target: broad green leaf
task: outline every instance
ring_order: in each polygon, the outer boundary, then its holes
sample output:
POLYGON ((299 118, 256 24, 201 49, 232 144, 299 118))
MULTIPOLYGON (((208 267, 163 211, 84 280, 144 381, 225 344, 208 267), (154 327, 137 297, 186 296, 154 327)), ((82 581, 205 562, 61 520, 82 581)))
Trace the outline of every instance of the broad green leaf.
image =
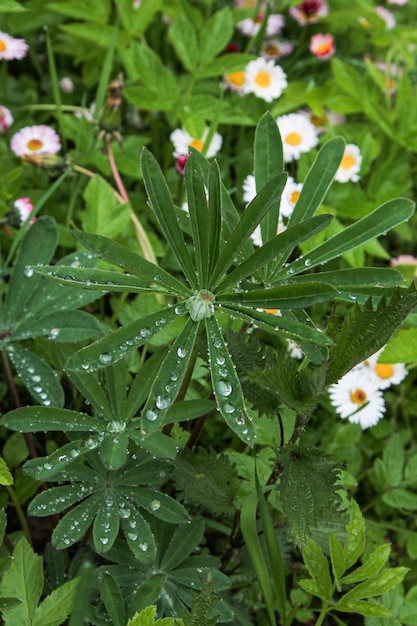
POLYGON ((104 604, 105 608, 113 626, 126 626, 126 613, 124 600, 119 586, 114 577, 108 572, 104 571, 101 573, 100 588, 100 594, 104 604))
MULTIPOLYGON (((66 369, 77 371, 94 371, 105 367, 123 358, 132 351, 144 344, 178 316, 179 307, 170 307, 133 321, 121 327, 99 340, 73 354, 66 363, 66 369)), ((185 312, 182 307, 181 313, 185 312)))
POLYGON ((204 535, 204 520, 200 517, 196 517, 187 524, 180 526, 175 532, 167 548, 162 557, 160 568, 166 571, 173 570, 188 557, 191 552, 201 543, 204 535))
POLYGON ((152 290, 149 280, 109 270, 79 268, 70 268, 54 266, 45 266, 41 267, 34 267, 34 271, 45 276, 58 280, 63 284, 78 287, 85 289, 100 290, 103 294, 108 291, 112 292, 129 291, 136 293, 152 290))
POLYGON ((2 457, 0 457, 0 485, 7 486, 9 486, 13 484, 13 477, 6 463, 2 457))
POLYGON ((116 432, 105 434, 100 446, 100 457, 105 467, 110 470, 115 470, 120 468, 126 463, 128 456, 128 452, 129 436, 127 432, 116 432))
POLYGON ((173 439, 165 435, 161 432, 155 432, 151 435, 145 438, 143 434, 138 430, 129 429, 128 432, 130 439, 140 444, 142 448, 148 451, 153 456, 159 458, 175 458, 177 454, 177 447, 173 439))
POLYGON ((100 553, 105 553, 111 548, 118 534, 120 525, 119 512, 119 508, 117 502, 111 495, 107 495, 97 512, 93 526, 93 539, 96 550, 100 553))
POLYGON ((391 548, 389 544, 385 544, 377 546, 367 559, 364 564, 354 570, 349 574, 342 578, 342 583, 345 584, 357 583, 379 574, 380 570, 386 565, 390 554, 391 548))
POLYGON ((127 272, 137 276, 150 283, 156 286, 160 286, 170 292, 185 296, 190 295, 190 290, 174 277, 160 267, 156 266, 121 244, 105 237, 76 230, 74 234, 78 241, 90 251, 112 264, 121 267, 127 272))
POLYGON ((285 251, 291 251, 301 242, 313 236, 328 226, 333 219, 333 216, 327 215, 320 215, 305 220, 301 223, 288 228, 283 232, 273 237, 246 259, 235 267, 220 283, 216 289, 216 294, 221 293, 233 285, 238 284, 239 281, 253 274, 259 269, 285 251))
POLYGON ((217 286, 223 276, 232 264, 255 229, 262 219, 272 208, 280 198, 286 181, 286 175, 282 174, 276 176, 267 183, 252 201, 245 210, 238 223, 228 238, 227 242, 220 254, 211 276, 208 288, 213 289, 217 286))
POLYGON ((238 305, 258 307, 286 309, 297 308, 305 308, 312 305, 329 301, 334 298, 337 293, 336 289, 331 286, 317 282, 318 283, 304 283, 284 285, 268 289, 248 291, 240 291, 221 295, 217 301, 223 305, 238 305))
MULTIPOLYGON (((89 373, 68 371, 68 375, 70 379, 83 395, 88 402, 100 413, 101 413, 107 417, 113 417, 112 410, 108 397, 103 388, 103 386, 96 373, 93 372, 89 373)), ((126 417, 127 420, 132 416, 126 417)))
POLYGON ((401 488, 395 488, 389 491, 388 491, 382 495, 382 498, 385 503, 392 508, 401 510, 402 509, 406 511, 412 511, 416 510, 417 504, 417 494, 409 490, 401 488))
MULTIPOLYGON (((319 281, 333 286, 337 288, 339 292, 345 292, 349 294, 363 293, 369 296, 372 290, 379 295, 383 294, 382 288, 397 286, 401 281, 401 277, 400 273, 393 269, 385 268, 374 268, 362 267, 360 268, 351 268, 321 272, 292 277, 290 282, 314 282, 319 281)), ((353 301, 351 296, 350 301, 353 301)))
POLYGON ((102 421, 89 415, 68 409, 62 409, 53 407, 37 406, 29 406, 13 410, 3 416, 2 420, 2 424, 13 430, 21 432, 62 431, 89 431, 102 432, 103 428, 102 421))
POLYGON ((389 341, 378 360, 380 363, 411 363, 416 361, 417 355, 417 328, 407 328, 405 329, 400 329, 396 335, 391 339, 389 341))
POLYGON ((30 503, 28 509, 29 514, 39 517, 54 515, 61 512, 76 503, 82 500, 93 492, 93 486, 77 483, 55 487, 51 487, 37 494, 30 503))
POLYGON ((105 381, 106 392, 109 398, 112 410, 112 415, 115 419, 115 422, 108 428, 109 432, 122 432, 125 426, 125 422, 120 423, 120 416, 124 417, 122 412, 126 401, 126 393, 128 386, 128 370, 124 361, 118 361, 106 368, 103 374, 105 381))
POLYGON ((194 400, 189 400, 177 402, 168 409, 166 420, 166 423, 177 423, 194 419, 214 410, 216 407, 214 401, 207 399, 198 399, 194 400))
MULTIPOLYGON (((187 192, 187 198, 194 245, 195 249, 197 270, 200 285, 204 287, 207 283, 209 274, 210 267, 214 261, 210 256, 210 251, 209 210, 201 171, 196 163, 194 154, 190 154, 187 160, 185 171, 185 180, 187 192)), ((215 235, 219 238, 219 231, 215 235)))
POLYGON ((273 521, 266 502, 259 480, 257 471, 255 465, 255 483, 261 522, 265 535, 267 549, 272 571, 272 578, 276 601, 281 621, 285 623, 286 617, 286 592, 285 583, 284 564, 279 544, 277 539, 273 521))
POLYGON ((197 33, 191 21, 185 15, 180 13, 175 18, 171 24, 168 33, 168 37, 178 57, 181 61, 185 69, 192 73, 196 67, 200 57, 200 52, 197 37, 197 33))
POLYGON ((359 600, 350 602, 344 602, 343 597, 338 603, 335 608, 337 610, 342 612, 351 613, 357 613, 366 617, 370 617, 391 618, 392 614, 390 610, 378 604, 371 602, 359 600))
POLYGON ((405 460, 405 455, 403 439, 400 433, 394 433, 387 442, 383 452, 383 459, 384 471, 387 483, 391 487, 397 487, 401 485, 405 460))
POLYGON ((381 595, 386 593, 400 584, 409 570, 407 567, 397 567, 393 568, 389 568, 384 570, 377 575, 366 581, 358 584, 341 598, 340 603, 350 603, 375 596, 381 595))
POLYGON ((15 344, 6 346, 7 354, 14 366, 18 375, 37 403, 47 406, 62 407, 64 403, 64 394, 57 376, 48 363, 40 358, 29 350, 19 345, 15 344))
POLYGON ((231 429, 237 434, 240 439, 246 443, 253 444, 255 436, 251 419, 247 413, 240 383, 234 364, 228 351, 217 320, 213 317, 205 320, 209 353, 209 360, 212 383, 217 405, 223 418, 231 429))
POLYGON ((198 288, 195 270, 192 262, 190 254, 184 240, 176 215, 174 203, 162 171, 155 158, 146 148, 143 148, 141 155, 141 165, 144 182, 151 206, 154 212, 163 233, 180 265, 180 266, 192 288, 198 288))
POLYGON ((107 22, 111 8, 109 1, 105 0, 98 5, 92 0, 77 0, 65 1, 60 0, 59 2, 52 2, 48 4, 48 8, 59 13, 80 21, 91 21, 105 24, 107 22))
POLYGON ((353 566, 362 554, 365 548, 366 543, 365 528, 365 521, 358 505, 353 499, 351 505, 350 519, 347 525, 347 537, 344 549, 346 570, 353 566))
POLYGON ((128 204, 121 204, 115 196, 114 192, 110 185, 99 175, 95 175, 90 181, 87 186, 84 193, 84 198, 87 204, 87 209, 81 213, 81 220, 83 229, 89 232, 110 237, 115 237, 125 230, 130 225, 130 212, 128 204))
POLYGON ((135 37, 139 38, 146 29, 156 13, 160 10, 164 0, 142 0, 138 7, 129 2, 122 3, 118 8, 124 28, 127 31, 135 37))
POLYGON ((144 435, 151 434, 160 428, 165 422, 166 415, 169 408, 174 402, 181 388, 189 364, 191 360, 198 331, 199 324, 189 318, 183 329, 174 342, 161 364, 152 386, 146 403, 142 411, 141 418, 141 430, 144 435))
POLYGON ((275 279, 289 277, 303 271, 325 263, 344 254, 349 251, 354 249, 372 239, 386 233, 389 230, 407 220, 412 216, 415 206, 413 202, 406 198, 398 198, 387 202, 369 214, 350 225, 311 251, 302 258, 297 259, 286 268, 275 275, 275 279))
POLYGON ((2 0, 2 3, 0 7, 0 13, 13 13, 17 12, 26 11, 27 9, 25 8, 19 3, 14 0, 2 0))
POLYGON ((48 263, 53 255, 58 239, 57 227, 55 222, 50 216, 43 216, 30 226, 22 240, 11 273, 4 305, 4 317, 6 325, 13 322, 15 318, 20 316, 27 302, 36 289, 41 278, 29 267, 38 263, 48 263))
POLYGON ((320 597, 329 602, 332 600, 333 592, 333 586, 331 580, 328 560, 318 545, 310 538, 309 538, 302 551, 303 560, 311 576, 317 584, 320 590, 320 597))
POLYGON ((224 50, 231 39, 233 34, 233 18, 232 11, 226 6, 215 12, 209 20, 205 22, 200 32, 200 51, 198 59, 199 64, 203 66, 212 61, 217 54, 224 50))
POLYGON ((0 539, 1 543, 3 543, 7 522, 7 517, 4 509, 0 509, 0 539))
POLYGON ((272 587, 269 573, 259 539, 257 525, 256 512, 257 510, 258 498, 255 490, 243 501, 240 518, 240 527, 243 538, 257 576, 266 605, 269 619, 271 626, 276 626, 276 621, 274 614, 274 601, 272 587))
MULTIPOLYGON (((254 55, 243 53, 226 53, 221 55, 203 67, 197 68, 196 77, 200 79, 214 77, 239 71, 243 71, 248 63, 255 58, 254 55)), ((239 118, 241 121, 245 114, 243 110, 239 112, 239 118)), ((250 123, 256 121, 251 119, 250 123)))
POLYGON ((54 312, 40 319, 36 318, 31 321, 28 319, 14 329, 10 336, 12 340, 27 339, 28 337, 33 338, 40 336, 47 336, 52 340, 58 343, 83 341, 101 333, 102 328, 99 322, 94 316, 82 311, 72 311, 65 310, 54 312))
POLYGON ((160 349, 145 361, 130 386, 125 405, 123 408, 123 415, 126 422, 135 416, 140 406, 144 404, 149 395, 150 390, 162 361, 168 350, 169 349, 160 349))
POLYGON ((13 559, 9 568, 4 574, 0 586, 0 594, 22 600, 21 604, 14 608, 3 612, 4 626, 32 626, 35 612, 43 590, 44 577, 43 572, 42 558, 35 553, 24 537, 16 544, 13 554, 13 559))
POLYGON ((78 577, 67 581, 59 587, 53 590, 40 604, 35 611, 32 626, 61 626, 70 614, 75 600, 75 593, 80 579, 78 577))
POLYGON ((149 563, 154 560, 157 552, 156 542, 151 530, 147 522, 135 507, 131 506, 123 509, 124 512, 120 520, 124 535, 131 551, 140 563, 149 563))
POLYGON ((90 496, 72 509, 59 521, 52 534, 52 544, 59 549, 64 549, 72 545, 82 538, 92 523, 97 512, 101 506, 102 498, 101 494, 96 493, 90 496))

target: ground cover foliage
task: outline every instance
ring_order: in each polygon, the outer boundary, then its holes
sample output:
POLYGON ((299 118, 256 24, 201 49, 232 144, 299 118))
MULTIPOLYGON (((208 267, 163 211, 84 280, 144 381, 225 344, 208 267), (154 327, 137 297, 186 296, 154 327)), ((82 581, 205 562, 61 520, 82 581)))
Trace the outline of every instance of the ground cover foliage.
POLYGON ((2 65, 0 109, 0 262, 1 435, 0 480, 0 615, 5 626, 106 625, 124 626, 324 624, 378 626, 417 625, 417 472, 415 364, 417 360, 415 174, 417 145, 416 81, 417 7, 406 1, 340 0, 336 1, 108 0, 94 1, 4 0, 0 5, 0 58, 2 65))

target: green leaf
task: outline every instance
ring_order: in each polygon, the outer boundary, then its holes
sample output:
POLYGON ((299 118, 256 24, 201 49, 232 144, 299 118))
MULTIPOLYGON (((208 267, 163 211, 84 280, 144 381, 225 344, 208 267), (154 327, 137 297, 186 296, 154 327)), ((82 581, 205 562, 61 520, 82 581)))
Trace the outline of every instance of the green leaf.
POLYGON ((120 523, 119 512, 119 508, 117 502, 111 495, 107 495, 97 512, 93 526, 93 538, 95 549, 100 553, 105 553, 112 547, 118 535, 120 523))
POLYGON ((325 263, 344 254, 349 251, 354 249, 374 238, 384 234, 389 230, 407 220, 412 216, 415 206, 413 202, 406 198, 398 198, 387 202, 369 214, 350 225, 311 251, 301 259, 300 258, 291 263, 288 268, 277 273, 275 279, 284 278, 325 263))
POLYGON ((35 406, 30 406, 13 410, 3 416, 2 420, 2 424, 13 430, 21 432, 62 431, 89 431, 102 432, 103 426, 102 421, 89 415, 68 409, 62 409, 53 407, 35 406))
POLYGON ((155 158, 146 148, 143 148, 141 155, 141 167, 146 190, 153 210, 163 233, 180 265, 180 266, 192 288, 196 289, 198 288, 195 271, 190 254, 184 240, 176 215, 174 203, 162 171, 155 158))
POLYGON ((14 0, 3 0, 1 5, 0 8, 0 13, 14 13, 28 10, 25 8, 19 3, 14 0))
POLYGON ((14 481, 9 469, 6 463, 2 457, 0 457, 0 485, 7 486, 8 486, 12 485, 14 481))
POLYGON ((6 347, 7 354, 14 366, 18 375, 36 402, 47 406, 62 407, 64 403, 64 394, 57 376, 48 363, 27 349, 15 344, 6 347))
POLYGON ((89 182, 84 193, 84 198, 87 204, 87 208, 81 215, 81 220, 83 229, 89 232, 110 237, 115 237, 125 230, 130 225, 130 213, 128 204, 121 204, 117 199, 110 185, 99 175, 95 175, 89 182))
POLYGON ((168 32, 168 37, 173 46, 176 53, 186 70, 187 70, 192 74, 200 58, 200 52, 197 39, 197 33, 193 25, 184 14, 178 14, 172 22, 168 32))
MULTIPOLYGON (((146 579, 138 588, 129 605, 128 610, 128 614, 136 613, 137 611, 146 610, 146 608, 151 608, 147 606, 154 603, 160 598, 166 579, 166 574, 155 574, 146 579)), ((149 622, 147 621, 140 621, 138 626, 148 626, 149 622)), ((149 615, 144 614, 144 619, 148 619, 149 615)), ((133 626, 137 626, 137 622, 133 622, 133 626)), ((153 626, 155 622, 153 621, 149 623, 153 626)), ((163 624, 163 626, 168 626, 167 624, 163 624)))
POLYGON ((342 598, 338 603, 335 608, 336 610, 345 612, 350 613, 357 613, 366 617, 372 617, 389 618, 393 616, 390 610, 378 604, 366 601, 361 601, 361 600, 349 602, 344 602, 342 598))
POLYGON ((380 570, 385 566, 389 558, 391 547, 389 544, 384 544, 376 547, 374 551, 370 555, 365 563, 347 575, 342 578, 342 583, 347 584, 356 583, 379 574, 380 570))
POLYGON ((13 321, 15 317, 20 317, 28 300, 35 291, 41 278, 28 267, 37 263, 49 263, 57 244, 58 236, 55 220, 48 216, 43 216, 36 221, 27 231, 21 242, 19 251, 15 259, 11 273, 4 305, 4 321, 6 325, 13 321))
POLYGON ((417 505, 417 494, 413 492, 406 489, 400 488, 395 488, 383 494, 382 497, 383 501, 389 506, 395 509, 405 510, 412 511, 416 509, 417 505))
POLYGON ((344 549, 336 535, 330 534, 329 541, 330 555, 333 575, 335 582, 337 590, 341 593, 341 580, 343 575, 346 570, 345 565, 345 560, 344 549))
MULTIPOLYGON (((227 53, 220 56, 204 66, 197 69, 196 74, 196 78, 202 79, 203 78, 207 78, 219 76, 243 70, 249 62, 255 58, 254 55, 243 53, 227 53)), ((239 111, 238 119, 241 120, 246 112, 243 111, 239 111)))
POLYGON ((32 626, 60 626, 67 618, 70 614, 74 603, 76 589, 80 578, 73 578, 52 591, 41 603, 35 610, 32 626))
POLYGON ((76 596, 77 600, 74 604, 68 624, 68 626, 77 626, 84 621, 88 611, 89 602, 92 590, 92 578, 95 571, 94 565, 88 560, 83 560, 79 569, 79 581, 76 590, 76 596))
POLYGON ((51 487, 37 494, 30 503, 28 509, 29 514, 40 517, 48 516, 57 514, 68 508, 77 502, 81 501, 93 491, 93 486, 78 484, 65 485, 56 487, 51 487))
POLYGON ((129 436, 127 432, 119 432, 115 433, 107 433, 104 437, 100 446, 100 457, 105 467, 110 470, 115 470, 121 468, 126 463, 128 456, 128 452, 129 436))
POLYGON ((121 244, 105 237, 80 231, 75 231, 74 234, 78 241, 89 250, 110 263, 120 267, 126 271, 147 281, 155 287, 155 291, 159 287, 164 288, 171 293, 187 296, 191 293, 189 289, 174 277, 160 267, 156 266, 121 244))
POLYGON ((377 575, 370 579, 357 585, 343 596, 340 601, 342 603, 349 603, 379 595, 385 594, 386 593, 400 584, 409 570, 407 567, 397 567, 393 568, 389 568, 384 570, 377 575))
POLYGON ((286 309, 299 308, 304 308, 316 304, 326 302, 334 298, 337 292, 332 286, 316 282, 318 283, 304 283, 284 285, 267 289, 229 293, 223 294, 218 298, 218 302, 227 306, 229 304, 237 304, 247 306, 286 309))
POLYGON ((333 594, 333 586, 331 580, 328 560, 318 545, 310 538, 309 538, 302 551, 303 560, 311 576, 317 584, 320 591, 320 597, 327 602, 331 602, 333 594))
MULTIPOLYGON (((178 316, 178 307, 169 307, 133 321, 121 327, 99 340, 73 354, 68 360, 66 364, 66 369, 77 371, 94 371, 105 367, 123 358, 132 351, 144 344, 178 316)), ((180 310, 184 313, 184 308, 180 310)))
POLYGON ((25 463, 25 473, 34 478, 41 481, 49 478, 62 471, 68 464, 73 462, 77 458, 81 458, 90 451, 96 448, 100 445, 100 438, 89 437, 85 439, 76 440, 66 444, 46 457, 38 457, 30 460, 25 463))
POLYGON ((214 289, 218 284, 223 276, 232 264, 256 227, 267 213, 277 203, 280 198, 286 182, 286 175, 282 174, 276 176, 267 183, 252 201, 245 210, 234 230, 230 234, 213 270, 208 287, 210 289, 214 289))
POLYGON ((146 403, 142 411, 141 417, 142 433, 147 435, 152 433, 165 423, 166 415, 169 407, 174 403, 175 399, 179 392, 192 356, 199 326, 196 322, 189 318, 183 329, 174 342, 161 364, 152 386, 146 403))
MULTIPOLYGON (((203 180, 202 173, 195 161, 195 154, 190 154, 187 160, 185 171, 185 181, 186 185, 190 219, 196 255, 196 261, 199 280, 201 286, 206 286, 210 267, 213 263, 214 259, 210 257, 210 248, 213 244, 213 237, 219 238, 219 232, 211 234, 208 226, 210 221, 209 210, 203 180)), ((217 193, 219 199, 220 190, 218 186, 217 193)), ((216 227, 219 229, 219 223, 216 227)))
POLYGON ((137 560, 141 563, 149 563, 154 560, 157 552, 157 548, 154 536, 147 522, 134 506, 124 507, 124 512, 121 518, 121 525, 128 545, 137 560))
POLYGON ((417 328, 409 328, 405 329, 400 329, 396 335, 387 344, 378 360, 382 363, 410 363, 415 362, 417 353, 417 328))
POLYGON ((4 574, 0 586, 0 593, 1 595, 19 598, 22 602, 17 607, 3 612, 4 622, 5 626, 32 626, 36 609, 43 590, 44 577, 43 573, 42 558, 35 553, 24 537, 16 545, 13 554, 13 559, 9 568, 4 574))
POLYGON ((180 565, 201 542, 204 535, 204 520, 200 517, 196 517, 187 524, 181 526, 175 531, 167 548, 162 557, 160 569, 167 571, 173 570, 180 565))
POLYGON ((94 316, 82 311, 72 311, 65 310, 61 311, 56 311, 40 319, 30 320, 25 321, 14 329, 10 336, 12 340, 26 339, 29 337, 34 338, 38 336, 47 336, 55 342, 72 342, 83 341, 101 333, 102 328, 99 322, 94 316))
POLYGON ((105 571, 101 572, 100 589, 100 594, 104 604, 107 613, 113 626, 126 626, 126 614, 124 600, 119 585, 111 574, 105 571))
POLYGON ((358 505, 353 499, 351 505, 350 519, 347 525, 347 538, 344 548, 346 569, 348 569, 354 565, 364 551, 366 543, 365 526, 365 521, 358 505))
POLYGON ((205 22, 200 32, 200 51, 198 59, 200 65, 203 66, 213 60, 215 56, 223 50, 229 42, 233 34, 233 14, 229 7, 226 6, 215 12, 209 20, 205 22))
POLYGON ((152 290, 150 284, 149 280, 128 275, 113 271, 96 269, 82 268, 71 268, 52 266, 34 267, 36 272, 59 281, 63 284, 76 287, 78 286, 84 289, 100 290, 103 294, 108 291, 110 292, 129 291, 136 293, 152 290))
POLYGON ((92 523, 97 512, 101 505, 102 495, 97 493, 90 496, 71 510, 59 521, 52 534, 52 544, 58 549, 64 549, 72 545, 82 538, 92 523))
MULTIPOLYGON (((128 486, 129 487, 122 486, 121 490, 128 498, 132 498, 137 504, 145 509, 157 518, 172 524, 183 524, 189 521, 190 518, 185 508, 177 501, 173 498, 162 492, 155 491, 144 487, 128 486)), ((127 479, 123 477, 117 481, 117 484, 123 485, 127 484, 132 485, 132 478, 130 473, 127 479)), ((133 480, 133 484, 137 485, 137 480, 133 480)))
POLYGON ((223 418, 231 429, 246 443, 252 444, 255 436, 251 419, 247 414, 240 382, 235 367, 228 351, 218 323, 215 317, 205 319, 209 354, 209 359, 212 383, 217 405, 223 418))

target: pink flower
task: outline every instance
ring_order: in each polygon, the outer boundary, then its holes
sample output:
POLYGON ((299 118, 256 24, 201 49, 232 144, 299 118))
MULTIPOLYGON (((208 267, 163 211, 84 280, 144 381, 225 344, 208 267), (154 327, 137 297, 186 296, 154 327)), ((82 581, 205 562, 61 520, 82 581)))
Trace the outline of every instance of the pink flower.
POLYGON ((390 263, 391 267, 404 266, 415 266, 414 278, 415 277, 417 277, 417 258, 411 255, 406 254, 404 255, 400 255, 396 258, 391 258, 390 263))
POLYGON ((59 85, 62 91, 69 94, 73 93, 74 89, 74 85, 72 80, 68 77, 62 77, 59 82, 59 85))
MULTIPOLYGON (((18 215, 20 222, 19 227, 24 223, 34 209, 34 207, 30 201, 30 198, 25 197, 17 199, 14 203, 13 206, 18 215)), ((32 224, 37 220, 34 216, 29 223, 32 224)))
POLYGON ((312 37, 310 41, 309 48, 312 53, 318 58, 327 59, 334 55, 336 49, 335 45, 334 38, 331 34, 327 33, 328 34, 317 34, 312 37))
POLYGON ((21 59, 25 56, 28 49, 28 45, 24 39, 19 39, 11 36, 6 33, 0 31, 0 60, 10 60, 21 59))
POLYGON ((328 8, 327 3, 323 0, 306 0, 298 5, 289 9, 290 14, 297 22, 301 26, 314 23, 320 20, 320 19, 328 14, 328 8))
POLYGON ((187 163, 188 157, 190 155, 178 155, 180 154, 176 155, 175 168, 177 172, 181 175, 184 175, 186 163, 187 163))
POLYGON ((386 27, 388 30, 394 28, 396 25, 396 21, 394 15, 388 10, 385 7, 381 6, 377 6, 376 5, 375 10, 378 15, 385 23, 386 27))
MULTIPOLYGON (((249 37, 255 36, 259 31, 262 24, 265 19, 265 14, 261 13, 252 18, 246 18, 237 24, 237 28, 245 35, 249 37)), ((285 19, 282 15, 276 14, 272 14, 267 17, 266 34, 267 37, 271 37, 280 33, 283 28, 285 23, 285 19)))
POLYGON ((7 107, 1 106, 0 107, 0 134, 5 134, 10 126, 13 122, 14 120, 12 115, 10 111, 7 107))
POLYGON ((56 154, 61 148, 60 138, 53 128, 45 125, 34 125, 36 126, 25 127, 19 131, 12 137, 10 146, 12 150, 17 156, 47 154, 56 154))

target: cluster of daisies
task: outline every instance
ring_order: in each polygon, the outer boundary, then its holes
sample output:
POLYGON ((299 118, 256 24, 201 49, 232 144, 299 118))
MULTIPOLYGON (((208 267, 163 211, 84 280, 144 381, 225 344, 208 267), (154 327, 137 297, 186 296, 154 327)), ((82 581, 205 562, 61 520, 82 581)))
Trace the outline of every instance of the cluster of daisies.
POLYGON ((329 387, 329 393, 330 401, 336 412, 340 417, 352 423, 358 424, 364 429, 375 426, 385 413, 385 402, 383 392, 392 385, 400 383, 406 376, 408 372, 404 364, 400 363, 390 364, 381 363, 378 361, 383 349, 376 353, 350 371, 337 382, 329 387))

